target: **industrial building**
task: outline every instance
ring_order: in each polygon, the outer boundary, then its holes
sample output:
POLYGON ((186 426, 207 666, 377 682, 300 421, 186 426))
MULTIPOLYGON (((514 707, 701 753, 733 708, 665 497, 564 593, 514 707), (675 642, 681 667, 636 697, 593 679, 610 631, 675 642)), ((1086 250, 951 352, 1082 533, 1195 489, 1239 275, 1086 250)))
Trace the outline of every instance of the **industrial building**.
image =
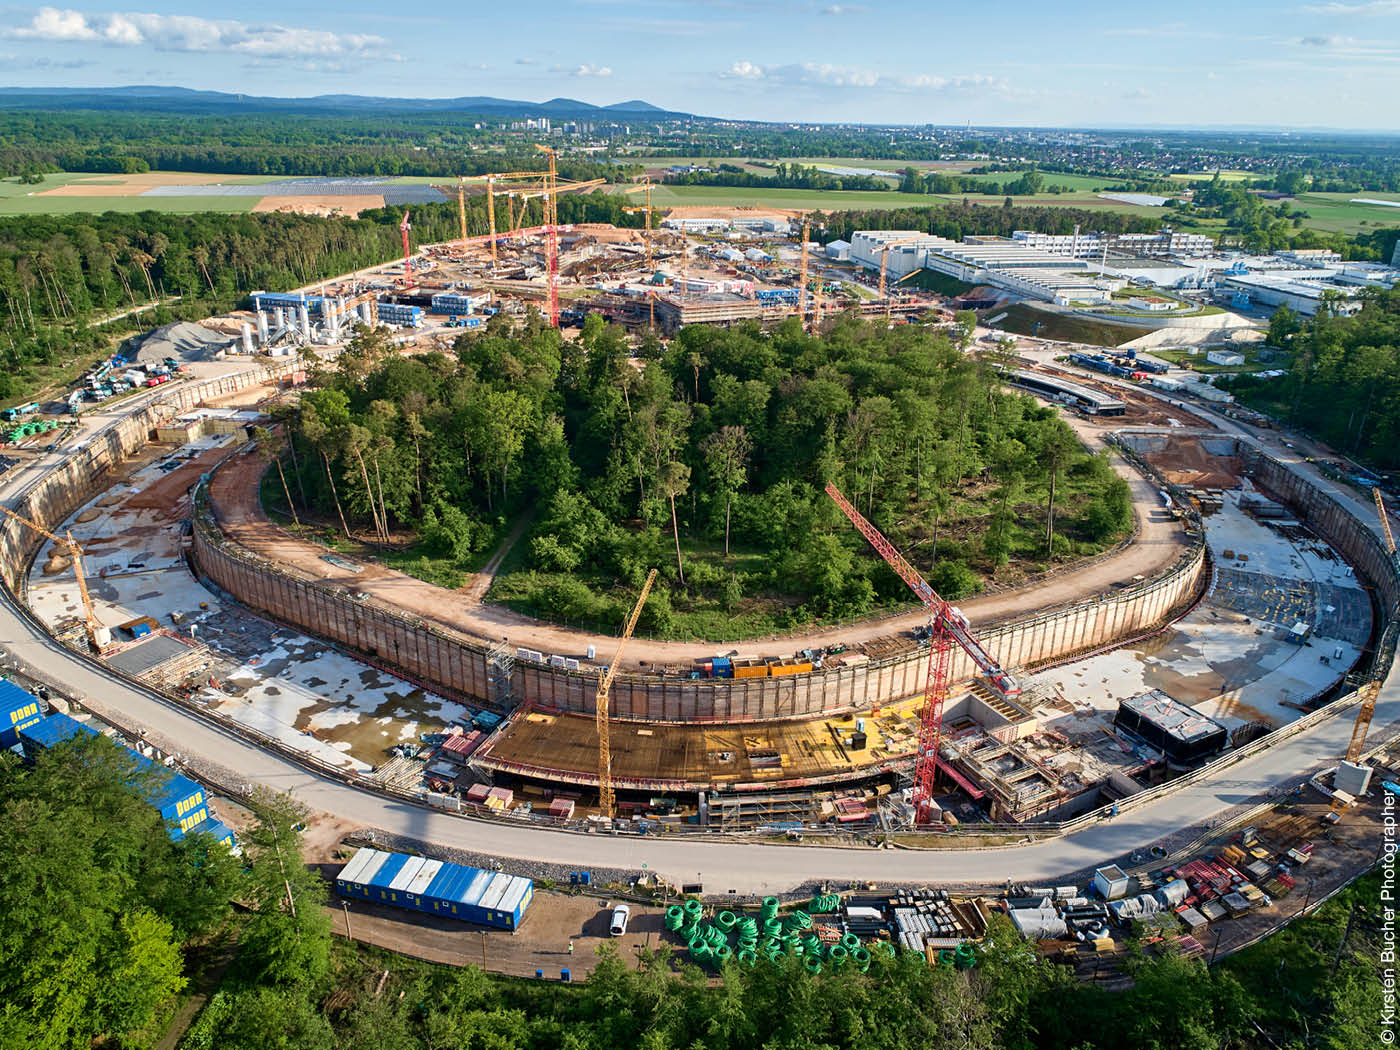
POLYGON ((1127 731, 1163 753, 1169 762, 1185 764, 1209 757, 1224 748, 1228 742, 1228 733, 1225 726, 1158 690, 1154 690, 1121 702, 1114 723, 1115 727, 1127 731))
POLYGON ((361 847, 343 868, 334 881, 338 892, 352 898, 365 899, 513 931, 518 928, 533 897, 532 879, 435 860, 361 847))
POLYGON ((1089 273, 1074 266, 1068 258, 1005 240, 959 243, 940 237, 905 231, 859 231, 853 234, 850 255, 853 262, 875 270, 881 269, 883 259, 888 282, 896 282, 922 269, 933 270, 970 284, 988 284, 1027 298, 1060 304, 1109 302, 1112 293, 1126 286, 1126 280, 1108 275, 1089 273))
POLYGON ((1235 302, 1241 306, 1257 304, 1270 307, 1287 306, 1301 315, 1312 316, 1318 312, 1324 300, 1329 300, 1333 314, 1349 316, 1359 312, 1362 304, 1355 298, 1356 288, 1331 282, 1321 277, 1321 271, 1306 269, 1302 270, 1261 272, 1224 272, 1217 278, 1219 286, 1236 291, 1235 302))
MULTIPOLYGON (((210 816, 202 787, 183 775, 166 770, 135 750, 123 747, 130 757, 137 772, 155 775, 139 788, 148 802, 165 821, 171 839, 178 841, 191 834, 209 834, 217 841, 233 848, 235 841, 232 831, 220 821, 210 816)), ((91 726, 62 713, 52 713, 36 721, 28 722, 17 734, 28 758, 80 736, 96 737, 103 735, 91 726)))
POLYGON ((1008 382, 1039 395, 1070 404, 1088 414, 1100 416, 1122 416, 1126 410, 1125 402, 1097 390, 1067 381, 1045 373, 1017 370, 1009 374, 1008 382))
POLYGON ((1207 235, 1177 232, 1168 227, 1164 227, 1156 233, 1110 234, 1100 233, 1050 234, 1033 231, 1013 231, 1012 239, 1026 247, 1056 255, 1087 259, 1098 258, 1105 250, 1151 257, 1201 257, 1211 254, 1215 248, 1215 241, 1207 235))

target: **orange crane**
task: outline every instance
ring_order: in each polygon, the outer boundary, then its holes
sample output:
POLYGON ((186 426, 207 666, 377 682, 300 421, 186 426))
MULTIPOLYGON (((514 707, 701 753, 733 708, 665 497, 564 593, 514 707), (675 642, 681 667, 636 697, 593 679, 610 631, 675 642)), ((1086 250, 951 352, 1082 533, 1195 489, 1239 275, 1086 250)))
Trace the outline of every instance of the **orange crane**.
POLYGON ((654 567, 649 573, 626 625, 611 663, 601 670, 595 700, 596 723, 599 740, 599 800, 600 813, 607 818, 613 817, 615 810, 615 801, 612 783, 610 744, 609 707, 610 687, 617 672, 625 645, 631 637, 657 574, 654 567))
POLYGON ((824 490, 883 558, 905 582, 931 614, 930 658, 924 700, 920 718, 919 746, 915 766, 913 796, 917 823, 927 824, 940 755, 944 703, 947 698, 952 645, 956 644, 969 656, 988 686, 1000 696, 1009 699, 1020 695, 1021 689, 1015 678, 1003 669, 975 636, 966 617, 937 593, 878 530, 846 499, 834 484, 828 483, 824 490))
POLYGON ((468 236, 465 207, 465 184, 462 176, 458 176, 458 204, 460 235, 460 240, 464 249, 468 236))
POLYGON ((650 268, 653 259, 652 236, 652 193, 653 185, 649 176, 642 176, 642 181, 636 185, 623 191, 626 194, 645 191, 645 208, 624 208, 625 212, 631 214, 643 212, 645 216, 645 239, 647 263, 650 268))
POLYGON ((93 650, 100 653, 105 647, 105 643, 101 640, 106 631, 97 618, 87 586, 81 558, 82 549, 73 538, 70 531, 64 536, 59 536, 7 507, 0 505, 0 512, 15 520, 54 542, 56 546, 66 550, 70 558, 84 610, 89 643, 93 650))
POLYGON ((404 258, 404 275, 403 282, 406 287, 412 285, 412 267, 409 234, 411 227, 409 220, 410 212, 407 208, 399 227, 402 239, 404 258))
POLYGON ((806 302, 808 289, 809 219, 804 215, 802 222, 802 232, 798 289, 797 314, 801 326, 806 327, 806 302))

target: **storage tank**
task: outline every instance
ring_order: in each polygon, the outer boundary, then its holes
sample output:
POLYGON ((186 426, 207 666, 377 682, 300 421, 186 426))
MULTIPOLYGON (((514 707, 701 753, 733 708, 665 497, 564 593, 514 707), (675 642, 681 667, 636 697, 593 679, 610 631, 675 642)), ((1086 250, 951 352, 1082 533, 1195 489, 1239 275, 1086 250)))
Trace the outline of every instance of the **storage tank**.
POLYGON ((256 314, 257 322, 257 336, 259 345, 265 345, 268 340, 268 326, 266 313, 260 310, 256 314))
POLYGON ((250 355, 254 353, 254 346, 251 326, 245 322, 241 324, 241 343, 243 353, 250 355))
POLYGON ((303 339, 309 342, 310 338, 310 326, 309 311, 307 305, 301 305, 299 312, 300 330, 303 339))

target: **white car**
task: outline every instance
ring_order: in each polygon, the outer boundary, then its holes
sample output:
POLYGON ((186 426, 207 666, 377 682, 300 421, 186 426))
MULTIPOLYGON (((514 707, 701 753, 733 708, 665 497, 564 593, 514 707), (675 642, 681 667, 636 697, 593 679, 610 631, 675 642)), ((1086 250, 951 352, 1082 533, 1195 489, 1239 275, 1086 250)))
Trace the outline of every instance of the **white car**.
POLYGON ((619 937, 626 934, 630 913, 630 907, 625 904, 620 904, 614 908, 611 919, 610 932, 613 937, 619 937))

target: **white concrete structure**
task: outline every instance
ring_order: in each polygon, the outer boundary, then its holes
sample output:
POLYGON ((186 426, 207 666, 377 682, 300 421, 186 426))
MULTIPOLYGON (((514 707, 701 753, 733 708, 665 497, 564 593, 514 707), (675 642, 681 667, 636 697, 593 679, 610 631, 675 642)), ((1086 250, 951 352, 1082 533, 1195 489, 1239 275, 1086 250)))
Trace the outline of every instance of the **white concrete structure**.
POLYGON ((1300 266, 1315 268, 1323 268, 1338 265, 1342 260, 1340 253, 1327 249, 1296 249, 1288 251, 1281 251, 1277 253, 1278 258, 1285 260, 1300 266))
POLYGON ((1327 282, 1314 269, 1285 271, 1234 273, 1221 273, 1218 278, 1219 284, 1243 292, 1251 302, 1274 307, 1285 305, 1305 316, 1315 315, 1324 299, 1330 292, 1338 297, 1333 303, 1332 309, 1336 314, 1349 315, 1359 312, 1361 304, 1353 299, 1356 289, 1327 282))
POLYGON ((1207 353, 1207 363, 1222 366, 1237 366, 1245 364, 1243 355, 1238 352, 1227 350, 1212 350, 1207 353))
POLYGON ((851 243, 847 241, 838 239, 829 243, 825 247, 825 254, 832 260, 844 262, 850 260, 851 248, 851 243))
POLYGON ((1051 254, 1010 241, 959 243, 940 237, 906 230, 902 231, 859 231, 852 235, 851 259, 858 264, 879 271, 883 253, 888 283, 896 282, 920 269, 927 268, 970 284, 988 284, 1028 298, 1067 305, 1078 302, 1100 303, 1109 301, 1111 293, 1125 286, 1123 279, 1086 272, 1064 257, 1051 254))
POLYGON ((1136 296, 1128 300, 1128 305, 1134 309, 1150 312, 1168 312, 1176 308, 1176 302, 1170 299, 1151 296, 1136 296))

